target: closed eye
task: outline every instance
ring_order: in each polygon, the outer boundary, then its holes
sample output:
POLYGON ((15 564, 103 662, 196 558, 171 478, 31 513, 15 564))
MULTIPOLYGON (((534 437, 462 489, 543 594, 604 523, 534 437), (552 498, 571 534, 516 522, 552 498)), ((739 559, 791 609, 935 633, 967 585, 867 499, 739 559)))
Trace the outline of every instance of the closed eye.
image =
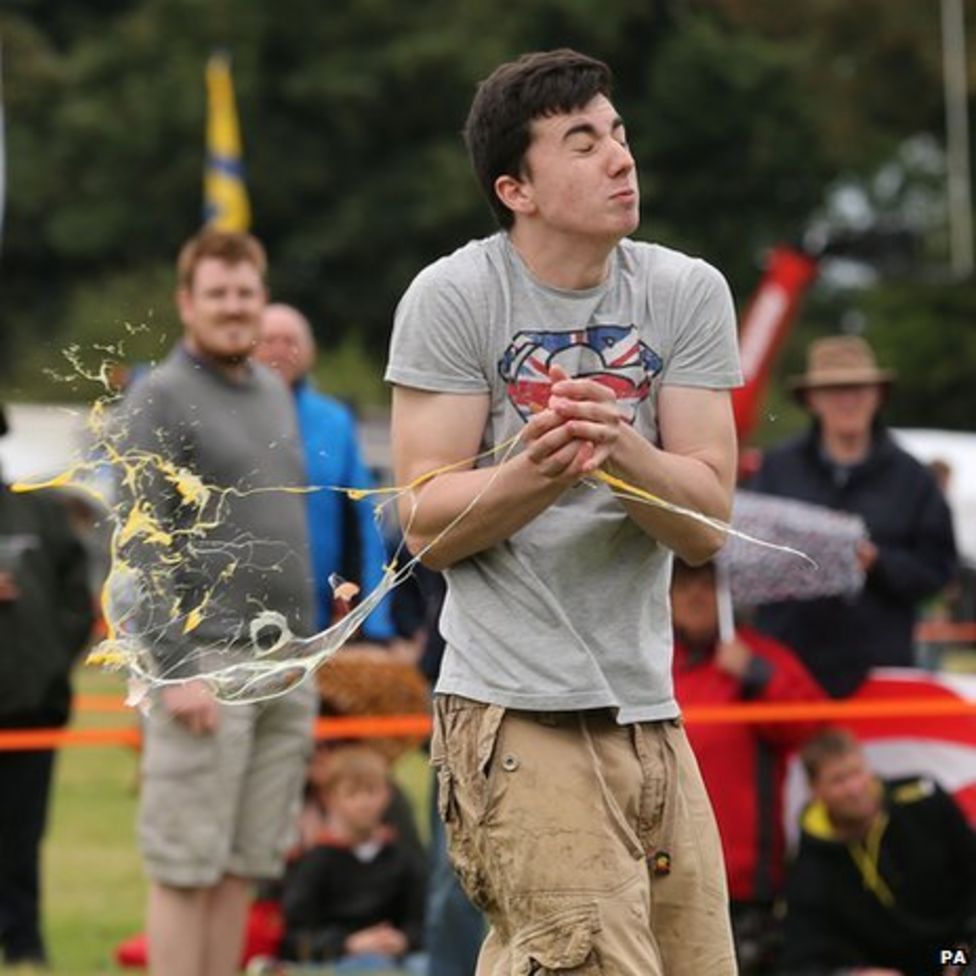
POLYGON ((629 146, 626 130, 622 119, 617 118, 611 132, 612 137, 622 146, 626 148, 629 146))
POLYGON ((594 149, 596 142, 592 139, 582 135, 576 135, 569 141, 569 147, 573 152, 585 154, 590 152, 594 149))

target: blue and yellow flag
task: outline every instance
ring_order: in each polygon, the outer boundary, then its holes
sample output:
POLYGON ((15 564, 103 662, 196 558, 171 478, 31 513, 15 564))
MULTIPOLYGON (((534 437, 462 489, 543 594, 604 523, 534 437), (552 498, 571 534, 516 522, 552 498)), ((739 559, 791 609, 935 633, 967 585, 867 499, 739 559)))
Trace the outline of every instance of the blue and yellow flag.
POLYGON ((204 222, 218 230, 231 231, 247 231, 251 222, 251 211, 244 179, 241 139, 230 67, 230 58, 225 52, 215 52, 209 59, 206 70, 206 84, 208 100, 207 151, 204 179, 204 222))

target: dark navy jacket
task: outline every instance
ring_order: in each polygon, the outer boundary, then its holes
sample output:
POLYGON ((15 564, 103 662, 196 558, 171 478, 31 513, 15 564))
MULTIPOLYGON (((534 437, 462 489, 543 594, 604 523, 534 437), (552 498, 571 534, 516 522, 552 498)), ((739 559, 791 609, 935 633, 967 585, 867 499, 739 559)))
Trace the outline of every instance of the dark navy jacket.
POLYGON ((410 952, 420 949, 424 925, 426 870, 422 852, 399 840, 390 828, 382 827, 378 833, 378 849, 372 859, 362 859, 348 844, 325 832, 315 845, 291 861, 286 870, 281 898, 285 927, 281 956, 286 959, 309 962, 325 962, 345 956, 345 941, 354 932, 386 922, 406 935, 410 952))
POLYGON ((93 607, 88 584, 86 551, 72 532, 64 506, 49 492, 15 493, 0 481, 0 568, 12 575, 20 597, 0 605, 0 728, 63 726, 68 722, 71 695, 70 674, 75 661, 85 645, 93 619, 93 607))
POLYGON ((896 445, 883 426, 877 425, 869 457, 851 468, 846 481, 839 482, 829 461, 821 453, 819 428, 815 425, 805 434, 769 451, 749 487, 757 491, 796 499, 862 515, 879 554, 861 594, 855 598, 830 598, 769 604, 759 609, 755 621, 757 628, 791 647, 830 694, 838 698, 852 693, 874 666, 909 666, 913 664, 912 640, 918 602, 938 592, 950 579, 956 568, 956 553, 950 511, 932 475, 920 462, 896 445))
POLYGON ((922 778, 884 782, 884 817, 876 849, 869 853, 863 844, 860 855, 835 835, 821 804, 813 804, 804 812, 799 852, 791 870, 787 894, 787 914, 782 972, 791 976, 831 976, 867 966, 895 968, 908 976, 935 976, 944 970, 939 964, 939 950, 950 949, 969 938, 976 902, 976 837, 955 801, 932 781, 922 778))

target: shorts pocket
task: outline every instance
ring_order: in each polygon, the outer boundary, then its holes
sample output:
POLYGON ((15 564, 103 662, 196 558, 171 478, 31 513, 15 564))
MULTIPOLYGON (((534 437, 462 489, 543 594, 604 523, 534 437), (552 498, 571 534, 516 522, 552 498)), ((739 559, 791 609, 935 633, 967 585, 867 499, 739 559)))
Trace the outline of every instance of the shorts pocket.
POLYGON ((473 905, 483 912, 491 910, 493 904, 485 872, 478 854, 473 833, 474 826, 466 822, 456 796, 456 784, 450 770, 443 766, 437 766, 437 802, 438 812, 444 824, 448 854, 462 887, 473 905))
POLYGON ((207 877, 220 875, 218 870, 229 846, 229 834, 222 829, 216 809, 220 805, 215 772, 218 750, 214 735, 194 735, 168 718, 168 726, 154 728, 145 736, 138 832, 144 855, 150 863, 173 870, 194 872, 191 879, 157 873, 158 879, 174 883, 203 883, 195 872, 203 869, 207 877))
POLYGON ((517 931, 512 941, 512 976, 547 976, 552 973, 567 976, 602 976, 603 970, 596 957, 594 938, 600 927, 598 912, 595 904, 587 904, 552 913, 517 931))
POLYGON ((213 770, 218 747, 215 733, 193 734, 174 718, 166 717, 167 725, 146 730, 143 741, 143 750, 141 760, 142 772, 144 776, 179 782, 188 777, 209 775, 213 770))
POLYGON ((313 750, 314 741, 310 738, 297 749, 302 759, 291 757, 283 759, 280 765, 281 790, 275 790, 279 801, 262 810, 257 802, 253 805, 260 813, 259 818, 247 817, 247 834, 241 838, 243 848, 251 855, 252 844, 257 848, 255 869, 248 876, 259 877, 269 873, 277 875, 283 868, 287 853, 298 841, 298 823, 303 797, 303 789, 313 750), (253 819, 259 820, 260 827, 253 829, 253 819), (264 863, 269 851, 272 864, 264 863), (293 768, 288 769, 289 760, 293 768))
POLYGON ((460 800, 462 817, 473 825, 482 821, 490 799, 492 781, 492 762, 501 725, 506 711, 500 706, 472 702, 453 696, 449 699, 444 726, 444 756, 431 760, 436 766, 442 765, 449 770, 460 800))
POLYGON ((436 803, 438 814, 442 822, 446 825, 453 819, 453 783, 450 771, 442 762, 435 766, 436 780, 436 803))

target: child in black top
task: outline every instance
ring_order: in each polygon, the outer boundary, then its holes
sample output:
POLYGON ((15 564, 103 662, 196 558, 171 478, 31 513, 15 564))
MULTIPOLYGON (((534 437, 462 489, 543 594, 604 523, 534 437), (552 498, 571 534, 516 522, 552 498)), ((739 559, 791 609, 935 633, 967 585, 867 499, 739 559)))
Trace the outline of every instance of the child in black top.
POLYGON ((284 959, 308 962, 324 962, 355 957, 376 962, 377 966, 394 966, 408 954, 418 949, 422 938, 425 878, 424 863, 410 846, 402 843, 383 819, 392 794, 386 760, 369 746, 352 745, 338 748, 330 754, 319 784, 320 798, 325 810, 324 828, 314 843, 290 862, 284 880, 282 898, 285 932, 280 954, 284 959))

